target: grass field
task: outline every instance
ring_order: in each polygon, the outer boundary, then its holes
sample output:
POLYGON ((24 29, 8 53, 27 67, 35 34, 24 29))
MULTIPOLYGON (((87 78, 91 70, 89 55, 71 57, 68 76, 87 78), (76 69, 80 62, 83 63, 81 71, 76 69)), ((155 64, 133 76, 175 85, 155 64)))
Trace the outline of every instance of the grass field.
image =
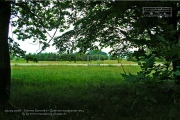
MULTIPOLYGON (((154 89, 149 90, 150 95, 156 98, 156 102, 141 95, 137 97, 137 91, 147 91, 143 84, 130 84, 125 82, 122 76, 123 71, 121 67, 115 66, 70 66, 12 66, 11 98, 11 102, 19 108, 15 111, 10 111, 6 110, 6 113, 2 112, 0 114, 0 119, 4 120, 8 119, 13 120, 137 120, 161 120, 159 119, 166 120, 179 118, 179 108, 173 104, 173 100, 171 100, 169 96, 163 95, 158 91, 154 89)), ((130 72, 134 74, 140 70, 139 66, 124 66, 124 68, 127 73, 130 72)))
MULTIPOLYGON (((87 64, 87 61, 76 61, 76 63, 73 61, 40 61, 36 64, 87 64)), ((100 61, 100 64, 118 64, 118 61, 116 60, 103 60, 105 61, 100 61)), ((22 63, 26 63, 26 61, 22 59, 20 60, 11 60, 11 63, 15 64, 22 63)), ((124 59, 122 59, 121 63, 124 64, 137 64, 137 63, 132 61, 128 61, 124 59)), ((97 64, 97 61, 92 61, 89 63, 93 64, 97 64)), ((31 61, 26 64, 31 64, 34 62, 31 61)))

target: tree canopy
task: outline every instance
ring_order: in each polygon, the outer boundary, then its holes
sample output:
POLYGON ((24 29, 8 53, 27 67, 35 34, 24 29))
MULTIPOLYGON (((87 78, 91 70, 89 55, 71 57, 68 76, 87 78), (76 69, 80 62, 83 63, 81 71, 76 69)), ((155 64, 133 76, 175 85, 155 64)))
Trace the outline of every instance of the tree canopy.
MULTIPOLYGON (((169 40, 171 44, 175 43, 169 39, 177 39, 172 36, 176 33, 176 29, 173 24, 170 23, 170 17, 143 17, 142 8, 150 6, 157 7, 162 7, 171 6, 173 10, 177 8, 177 2, 116 2, 110 1, 112 2, 102 1, 97 1, 93 2, 76 2, 76 11, 80 14, 81 18, 77 17, 74 26, 74 30, 72 30, 55 39, 55 41, 61 41, 67 37, 65 36, 75 37, 77 42, 77 47, 79 47, 83 50, 90 49, 97 45, 93 44, 98 41, 101 47, 105 47, 109 46, 113 48, 114 53, 125 51, 130 48, 137 47, 143 49, 148 48, 152 50, 157 48, 156 46, 161 44, 165 47, 164 39, 169 46, 169 40)), ((175 21, 177 24, 177 19, 175 21)), ((163 47, 159 49, 164 49, 163 47)), ((173 17, 176 14, 174 13, 173 17)))
MULTIPOLYGON (((147 73, 151 73, 152 69, 156 71, 155 78, 159 75, 168 75, 173 72, 176 81, 179 81, 180 71, 178 66, 180 66, 180 60, 179 29, 179 3, 175 1, 155 1, 151 2, 119 1, 50 1, 36 1, 32 0, 26 1, 18 1, 6 2, 2 0, 0 6, 0 30, 2 35, 0 35, 1 42, 0 43, 1 52, 0 57, 0 72, 3 77, 0 79, 4 79, 0 83, 1 87, 6 84, 2 89, 9 89, 10 79, 10 66, 9 57, 5 57, 9 54, 7 42, 8 28, 10 13, 11 11, 11 24, 15 29, 13 33, 17 35, 17 40, 31 40, 35 43, 39 43, 42 52, 52 42, 60 52, 68 51, 70 54, 76 48, 80 48, 79 52, 84 52, 95 49, 97 47, 96 43, 98 42, 101 47, 105 47, 109 46, 113 48, 112 53, 117 54, 122 52, 126 53, 132 48, 138 48, 138 51, 134 52, 134 54, 138 59, 143 58, 145 62, 144 64, 139 63, 144 71, 139 74, 147 76, 147 73), (161 16, 155 17, 144 17, 142 11, 142 7, 171 7, 172 16, 168 17, 161 16), (171 61, 173 69, 164 73, 164 68, 157 68, 154 64, 154 57, 164 58, 166 62, 164 65, 168 71, 171 61), (71 24, 75 28, 69 29, 71 24), (65 32, 61 36, 61 32, 65 32)), ((9 46, 10 48, 14 48, 14 53, 19 51, 17 43, 14 47, 9 46)), ((10 44, 13 43, 13 39, 9 39, 10 44)), ((4 95, 1 92, 0 95, 4 95)))
POLYGON ((180 6, 178 2, 174 1, 161 1, 149 2, 145 1, 139 2, 132 1, 130 2, 126 1, 120 2, 122 1, 57 1, 35 2, 32 1, 28 2, 20 2, 14 3, 14 6, 12 10, 13 16, 17 16, 19 18, 12 21, 12 25, 17 28, 14 32, 18 37, 19 40, 33 39, 33 42, 37 42, 43 45, 42 50, 49 46, 50 42, 52 41, 54 46, 61 52, 73 53, 73 50, 79 48, 79 52, 84 53, 89 50, 93 50, 97 49, 97 42, 101 48, 110 46, 112 48, 111 54, 125 54, 129 52, 132 48, 138 48, 138 50, 133 53, 137 60, 150 58, 153 54, 156 58, 157 57, 166 61, 165 67, 169 67, 171 62, 173 62, 173 70, 176 71, 177 69, 176 67, 179 60, 180 53, 179 36, 179 8, 180 6), (149 16, 143 16, 143 7, 160 7, 162 8, 167 7, 171 8, 171 16, 155 16, 157 17, 149 16), (56 35, 56 33, 63 33, 63 34, 56 35), (73 29, 69 29, 72 24, 73 29), (50 34, 51 31, 54 34, 50 34))
MULTIPOLYGON (((33 42, 38 42, 43 45, 41 50, 43 50, 50 45, 48 44, 52 41, 56 48, 63 52, 68 50, 71 51, 76 48, 80 48, 80 52, 84 52, 88 50, 94 49, 96 46, 95 42, 99 42, 100 47, 105 47, 109 46, 113 48, 112 53, 116 53, 126 51, 132 48, 137 47, 141 49, 148 49, 156 51, 158 48, 158 51, 162 51, 163 47, 155 47, 161 44, 164 39, 169 46, 169 41, 165 39, 172 39, 169 37, 173 36, 175 29, 172 24, 169 24, 170 17, 143 17, 142 8, 151 6, 156 7, 165 7, 169 6, 173 9, 177 9, 177 2, 137 2, 97 1, 86 2, 80 1, 73 1, 75 2, 67 1, 57 1, 35 2, 31 1, 29 2, 23 2, 15 3, 12 11, 13 15, 11 16, 16 16, 19 18, 12 21, 12 25, 17 28, 14 32, 18 37, 19 40, 26 40, 33 39, 33 42), (73 30, 69 30, 61 35, 55 35, 58 33, 63 32, 68 29, 71 25, 75 26, 73 30)), ((164 41, 162 46, 164 46, 165 42, 164 41)))
POLYGON ((56 43, 64 40, 68 36, 69 38, 74 37, 76 41, 76 47, 79 47, 81 52, 85 52, 86 50, 90 50, 96 47, 96 42, 99 42, 100 47, 105 47, 109 46, 114 49, 111 51, 113 54, 128 53, 131 48, 137 48, 139 49, 132 54, 139 60, 143 60, 146 62, 144 64, 140 64, 143 70, 145 70, 143 74, 150 73, 155 70, 157 73, 156 77, 163 74, 164 67, 165 68, 170 71, 168 71, 166 75, 169 76, 172 72, 174 75, 176 80, 179 81, 180 70, 179 69, 180 64, 179 59, 180 61, 179 26, 180 21, 179 16, 180 6, 178 2, 174 1, 159 1, 149 2, 143 1, 139 2, 135 2, 100 1, 82 2, 84 1, 77 1, 74 3, 76 7, 75 13, 79 13, 78 14, 74 22, 73 20, 74 29, 65 33, 61 36, 55 38, 56 43), (151 16, 143 16, 143 7, 156 7, 165 8, 169 7, 171 15, 169 16, 160 15, 155 17, 151 16), (155 68, 154 63, 154 56, 165 60, 163 67, 155 68), (171 64, 172 63, 173 69, 169 70, 171 64), (152 68, 151 71, 146 71, 150 68, 152 68), (157 71, 156 69, 160 70, 161 72, 157 71))
POLYGON ((40 46, 40 52, 46 49, 46 47, 49 47, 50 42, 52 41, 58 32, 58 34, 69 28, 69 24, 68 24, 70 19, 67 17, 71 14, 69 10, 72 6, 70 1, 63 2, 59 1, 51 1, 53 2, 47 1, 31 1, 25 2, 27 1, 23 1, 19 2, 16 2, 12 3, 12 6, 11 25, 16 29, 12 32, 17 35, 17 39, 20 40, 32 40, 28 42, 34 43, 38 43, 40 46))

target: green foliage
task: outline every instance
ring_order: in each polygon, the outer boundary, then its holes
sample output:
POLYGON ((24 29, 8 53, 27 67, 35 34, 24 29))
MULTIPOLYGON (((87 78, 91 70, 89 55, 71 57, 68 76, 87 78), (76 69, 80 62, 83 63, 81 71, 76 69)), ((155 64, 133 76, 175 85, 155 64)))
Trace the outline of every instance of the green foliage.
POLYGON ((117 59, 116 56, 109 56, 110 60, 116 60, 117 59))
MULTIPOLYGON (((128 2, 106 1, 89 1, 91 2, 77 1, 72 2, 70 1, 58 1, 34 2, 30 1, 29 3, 25 2, 21 2, 13 3, 12 16, 17 16, 20 18, 18 20, 12 21, 12 25, 18 28, 14 32, 18 37, 19 40, 23 40, 33 38, 33 42, 37 42, 43 44, 42 49, 43 50, 48 47, 51 40, 58 50, 59 48, 59 53, 66 53, 72 55, 64 55, 63 59, 75 61, 79 59, 79 54, 78 57, 72 54, 76 48, 80 48, 79 52, 85 53, 87 50, 91 50, 97 48, 95 43, 99 42, 100 47, 105 47, 109 46, 114 49, 111 51, 111 55, 115 55, 125 53, 125 57, 129 53, 130 49, 135 47, 139 49, 132 54, 133 55, 127 59, 131 59, 139 61, 147 59, 153 55, 155 55, 156 59, 160 59, 165 60, 166 64, 165 66, 169 68, 171 62, 178 58, 180 49, 179 49, 176 23, 180 20, 175 16, 177 12, 179 6, 174 2, 143 2, 143 5, 139 2, 128 2), (147 6, 160 7, 164 7, 171 6, 174 8, 172 12, 173 17, 163 17, 162 19, 159 17, 142 17, 142 8, 147 6), (66 32, 59 36, 55 36, 57 31, 61 31, 59 32, 65 31, 66 32), (71 24, 75 27, 71 30, 64 30, 68 29, 71 24), (53 37, 49 33, 49 31, 54 31, 53 37), (71 12, 68 10, 71 9, 71 12), (50 37, 50 40, 47 38, 50 37), (48 36, 44 35, 47 34, 48 36)), ((145 61, 141 67, 147 71, 145 72, 150 72, 152 68, 153 63, 149 61, 145 61), (147 67, 151 67, 149 71, 147 67)), ((57 60, 57 57, 51 56, 44 59, 57 60)))
POLYGON ((100 50, 91 50, 86 54, 90 55, 90 59, 93 60, 99 60, 99 59, 103 61, 103 60, 107 60, 108 58, 108 54, 100 50))
MULTIPOLYGON (((80 2, 80 3, 87 7, 83 9, 82 18, 77 19, 75 26, 75 33, 76 37, 80 36, 80 37, 84 36, 84 40, 77 43, 84 47, 87 49, 92 47, 93 43, 98 41, 102 47, 109 45, 109 46, 113 48, 113 54, 124 53, 122 52, 128 53, 128 49, 134 47, 139 49, 133 53, 131 57, 133 60, 140 61, 146 61, 141 64, 142 72, 138 73, 141 79, 145 81, 156 79, 173 79, 171 70, 169 70, 172 61, 173 65, 174 63, 174 59, 179 59, 179 51, 180 51, 179 47, 176 23, 180 22, 178 17, 176 17, 178 10, 177 2, 156 2, 154 3, 144 2, 141 4, 138 2, 117 2, 112 1, 108 2, 88 2, 90 3, 80 2), (173 17, 165 17, 161 19, 160 17, 142 17, 142 7, 146 6, 160 7, 171 6, 175 9, 172 10, 173 17), (163 66, 155 66, 155 60, 159 59, 163 61, 163 66), (121 10, 117 10, 117 6, 121 6, 121 10), (154 74, 153 78, 150 77, 154 74), (123 27, 125 29, 119 29, 123 27), (151 73, 156 72, 153 74, 151 73)), ((82 9, 77 1, 77 11, 82 11, 82 9)), ((173 66, 174 71, 175 67, 173 66)))
POLYGON ((41 51, 46 49, 46 47, 49 47, 49 43, 55 38, 56 33, 61 32, 65 31, 64 30, 69 28, 68 20, 70 16, 71 12, 67 9, 72 7, 72 3, 69 1, 35 1, 37 2, 31 1, 28 2, 24 1, 15 1, 13 2, 12 3, 12 15, 11 15, 13 18, 18 17, 18 19, 12 19, 11 24, 12 26, 16 28, 13 32, 13 33, 17 35, 17 39, 25 41, 24 40, 28 39, 32 40, 32 42, 42 45, 41 51), (53 32, 53 34, 51 33, 49 32, 53 32))
POLYGON ((180 76, 180 71, 175 71, 174 74, 178 76, 180 76))
POLYGON ((16 57, 14 56, 19 57, 24 57, 25 55, 25 51, 24 51, 19 47, 20 45, 11 38, 8 38, 9 52, 12 57, 16 57))
MULTIPOLYGON (((153 92, 150 90, 154 89, 153 93, 154 92, 158 92, 159 90, 167 94, 167 96, 172 98, 175 101, 179 101, 179 94, 177 88, 179 89, 178 85, 172 84, 174 79, 175 80, 177 79, 173 78, 180 75, 179 69, 174 72, 175 71, 171 68, 169 68, 169 65, 163 64, 155 64, 155 57, 153 54, 151 57, 144 60, 144 62, 139 62, 138 64, 140 65, 141 69, 141 71, 137 72, 137 75, 134 75, 130 73, 128 75, 124 74, 123 75, 125 79, 128 83, 138 83, 142 84, 143 83, 145 85, 146 89, 144 89, 144 88, 136 92, 137 97, 134 102, 133 104, 137 104, 135 103, 142 99, 143 99, 147 101, 151 101, 155 103, 156 103, 158 98, 152 96, 151 92, 153 92), (166 88, 166 86, 165 88, 166 84, 170 86, 172 87, 166 88)), ((180 103, 179 102, 175 102, 172 104, 176 105, 180 103)))
POLYGON ((55 53, 38 53, 40 54, 35 54, 39 61, 55 61, 60 59, 59 55, 55 53))
POLYGON ((100 50, 91 50, 86 54, 93 55, 97 55, 95 54, 102 55, 108 56, 108 54, 100 50))
MULTIPOLYGON (((88 52, 87 54, 79 53, 68 54, 64 53, 65 54, 50 53, 41 53, 37 54, 27 54, 26 57, 29 56, 34 56, 32 57, 37 58, 38 61, 75 61, 73 62, 80 61, 87 61, 88 56, 88 52)), ((91 55, 90 58, 91 60, 95 60, 95 61, 100 59, 100 60, 104 61, 102 60, 107 60, 108 58, 108 57, 104 55, 100 55, 96 54, 95 55, 91 55)))
MULTIPOLYGON (((178 32, 179 18, 175 15, 179 14, 179 6, 176 1, 170 2, 142 2, 128 2, 106 1, 76 1, 72 2, 68 1, 53 1, 49 5, 50 1, 33 3, 31 0, 30 3, 24 2, 16 3, 12 11, 20 18, 13 24, 18 28, 13 32, 18 35, 18 39, 22 40, 27 39, 34 38, 34 42, 37 41, 43 45, 43 50, 47 47, 52 40, 55 47, 61 51, 58 52, 62 53, 66 52, 68 55, 63 54, 61 58, 69 60, 75 59, 76 60, 80 58, 82 60, 85 58, 86 54, 76 56, 72 55, 74 48, 80 48, 80 52, 84 53, 88 50, 95 48, 98 41, 101 47, 105 47, 109 46, 114 49, 110 52, 116 56, 120 53, 129 53, 129 49, 134 48, 139 48, 129 57, 138 61, 141 68, 141 71, 137 73, 137 76, 130 74, 128 79, 132 79, 132 82, 145 83, 146 87, 157 87, 157 85, 162 84, 166 81, 171 80, 179 81, 180 78, 179 73, 179 67, 180 49, 178 32), (142 7, 165 7, 169 6, 172 7, 172 17, 142 17, 142 7), (65 33, 59 36, 48 36, 52 39, 47 40, 48 37, 44 35, 50 31, 63 31, 68 28, 70 24, 74 24, 74 29, 66 31, 65 33), (158 58, 164 60, 162 64, 158 65, 154 64, 158 58), (70 13, 69 9, 73 10, 70 13), (170 67, 171 63, 173 67, 170 67)), ((148 100, 155 102, 154 98, 151 95, 147 96, 143 91, 140 95, 144 95, 143 99, 148 100)), ((50 56, 45 59, 51 58, 50 56)))
MULTIPOLYGON (((147 59, 146 58, 144 62, 138 62, 138 66, 139 64, 141 68, 141 71, 139 72, 137 72, 137 77, 133 76, 134 78, 133 77, 133 82, 142 82, 146 84, 146 86, 150 86, 152 83, 152 85, 161 83, 165 81, 172 80, 173 78, 172 73, 172 69, 169 70, 165 65, 161 64, 155 64, 155 56, 151 56, 151 57, 147 59)), ((132 74, 129 75, 132 76, 132 74)), ((127 80, 130 81, 130 79, 127 80)))
POLYGON ((29 54, 25 56, 25 59, 27 63, 30 61, 32 61, 36 63, 38 62, 38 60, 35 55, 33 55, 29 54))

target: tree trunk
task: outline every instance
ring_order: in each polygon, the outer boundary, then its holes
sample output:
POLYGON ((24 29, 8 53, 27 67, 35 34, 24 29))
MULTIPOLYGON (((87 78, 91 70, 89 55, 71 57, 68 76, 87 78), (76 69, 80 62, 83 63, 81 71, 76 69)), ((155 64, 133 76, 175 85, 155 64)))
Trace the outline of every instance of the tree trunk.
POLYGON ((4 104, 4 103, 8 102, 8 101, 10 97, 10 81, 11 77, 10 60, 9 49, 8 44, 8 40, 9 24, 11 12, 11 6, 10 2, 8 2, 4 0, 0 0, 0 105, 4 104))

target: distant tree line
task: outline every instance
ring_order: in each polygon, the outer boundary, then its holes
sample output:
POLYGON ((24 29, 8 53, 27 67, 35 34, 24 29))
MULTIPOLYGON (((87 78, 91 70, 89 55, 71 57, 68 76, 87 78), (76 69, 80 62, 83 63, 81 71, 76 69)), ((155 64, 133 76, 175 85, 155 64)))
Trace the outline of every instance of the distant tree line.
POLYGON ((91 60, 107 60, 109 58, 107 53, 101 51, 97 52, 96 52, 88 51, 90 52, 83 54, 85 53, 75 53, 71 54, 63 53, 65 54, 51 53, 44 53, 34 54, 28 53, 30 54, 26 54, 25 59, 27 62, 30 61, 35 61, 33 62, 40 61, 76 61, 74 62, 79 61, 87 61, 88 57, 90 61, 91 60))
POLYGON ((27 63, 30 61, 32 61, 36 63, 38 62, 38 58, 37 60, 36 56, 29 54, 25 56, 25 59, 27 63))

